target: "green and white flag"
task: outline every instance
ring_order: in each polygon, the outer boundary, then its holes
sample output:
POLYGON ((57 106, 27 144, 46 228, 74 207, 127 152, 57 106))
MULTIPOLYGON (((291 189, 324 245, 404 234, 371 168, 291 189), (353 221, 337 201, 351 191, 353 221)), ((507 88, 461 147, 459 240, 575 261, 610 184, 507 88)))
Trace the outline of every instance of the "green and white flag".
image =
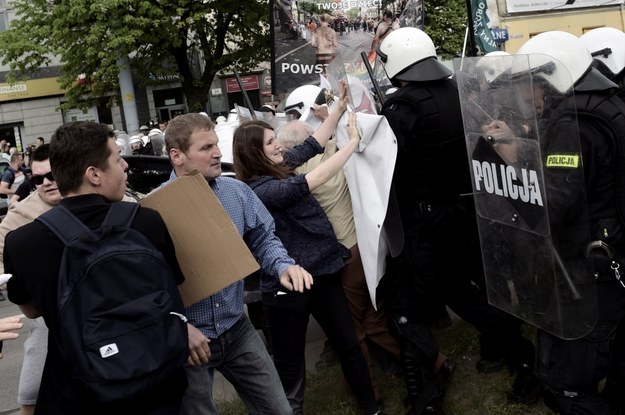
POLYGON ((475 42, 477 47, 481 50, 483 54, 498 50, 497 46, 490 27, 491 25, 487 11, 488 9, 486 0, 471 0, 471 7, 475 42))

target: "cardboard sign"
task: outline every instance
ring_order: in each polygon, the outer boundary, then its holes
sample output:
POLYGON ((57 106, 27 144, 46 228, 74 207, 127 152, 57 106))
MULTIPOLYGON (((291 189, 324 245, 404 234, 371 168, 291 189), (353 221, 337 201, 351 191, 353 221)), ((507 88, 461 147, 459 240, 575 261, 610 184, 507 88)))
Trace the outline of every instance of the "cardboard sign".
POLYGON ((141 205, 158 211, 166 224, 175 246, 177 258, 185 277, 185 281, 179 288, 185 308, 211 295, 257 270, 259 266, 241 237, 237 229, 203 176, 196 170, 187 175, 179 177, 171 183, 147 196, 139 202, 141 205))

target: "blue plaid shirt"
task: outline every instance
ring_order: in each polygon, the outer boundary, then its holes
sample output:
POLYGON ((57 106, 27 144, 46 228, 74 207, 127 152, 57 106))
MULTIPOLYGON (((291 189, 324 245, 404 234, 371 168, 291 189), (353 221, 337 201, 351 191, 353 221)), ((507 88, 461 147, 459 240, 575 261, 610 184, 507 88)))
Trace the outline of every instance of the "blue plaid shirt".
MULTIPOLYGON (((216 195, 265 273, 276 278, 289 266, 295 264, 294 260, 290 257, 279 239, 274 234, 275 227, 273 218, 253 191, 244 183, 232 178, 224 177, 219 177, 208 183, 216 195)), ((244 280, 239 280, 211 296, 192 305, 186 309, 188 321, 209 338, 215 339, 228 330, 240 319, 243 312, 244 302, 244 280)), ((169 180, 160 186, 165 186, 177 177, 173 170, 169 180)))

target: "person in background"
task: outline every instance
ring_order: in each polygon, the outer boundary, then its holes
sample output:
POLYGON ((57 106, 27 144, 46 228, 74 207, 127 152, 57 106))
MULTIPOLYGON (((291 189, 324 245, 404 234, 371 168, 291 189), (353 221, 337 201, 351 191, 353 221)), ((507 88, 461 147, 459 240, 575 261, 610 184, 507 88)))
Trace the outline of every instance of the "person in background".
POLYGON ((370 50, 370 54, 376 52, 378 47, 386 36, 393 30, 393 13, 389 10, 384 10, 382 21, 376 26, 375 35, 372 41, 370 50))
POLYGON ((316 51, 316 64, 324 65, 324 74, 325 72, 325 67, 335 58, 338 47, 339 46, 336 33, 330 26, 331 17, 327 14, 323 13, 320 18, 320 24, 312 34, 311 45, 316 51))
POLYGON ((10 165, 3 174, 0 183, 0 195, 4 195, 4 197, 9 198, 14 194, 17 189, 25 180, 25 176, 22 170, 22 163, 23 159, 21 154, 15 153, 10 156, 10 165))

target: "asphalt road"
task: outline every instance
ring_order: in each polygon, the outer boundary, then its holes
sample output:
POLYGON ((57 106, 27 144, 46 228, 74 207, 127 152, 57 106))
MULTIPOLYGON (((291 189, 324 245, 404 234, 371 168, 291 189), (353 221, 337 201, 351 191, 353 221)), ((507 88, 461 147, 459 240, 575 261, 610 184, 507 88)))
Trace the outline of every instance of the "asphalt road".
MULTIPOLYGON (((17 392, 23 356, 23 342, 27 338, 30 325, 30 320, 24 317, 22 320, 25 326, 19 331, 20 335, 16 340, 6 341, 4 343, 2 352, 4 357, 0 361, 0 415, 4 415, 17 413, 19 409, 17 402, 17 392)), ((4 301, 0 301, 0 318, 17 315, 21 315, 19 308, 8 300, 4 301)))
MULTIPOLYGON (((23 356, 23 343, 27 338, 30 325, 30 319, 23 317, 24 326, 20 331, 20 336, 15 340, 4 342, 3 351, 3 357, 0 361, 0 415, 14 415, 19 414, 19 406, 16 399, 23 356)), ((307 335, 306 357, 308 370, 314 370, 315 364, 319 359, 319 355, 323 349, 325 335, 314 319, 311 318, 307 335)), ((236 392, 233 387, 220 373, 216 372, 213 389, 213 396, 218 401, 229 401, 236 398, 236 392)), ((7 300, 0 302, 0 318, 22 314, 17 306, 7 300)))

